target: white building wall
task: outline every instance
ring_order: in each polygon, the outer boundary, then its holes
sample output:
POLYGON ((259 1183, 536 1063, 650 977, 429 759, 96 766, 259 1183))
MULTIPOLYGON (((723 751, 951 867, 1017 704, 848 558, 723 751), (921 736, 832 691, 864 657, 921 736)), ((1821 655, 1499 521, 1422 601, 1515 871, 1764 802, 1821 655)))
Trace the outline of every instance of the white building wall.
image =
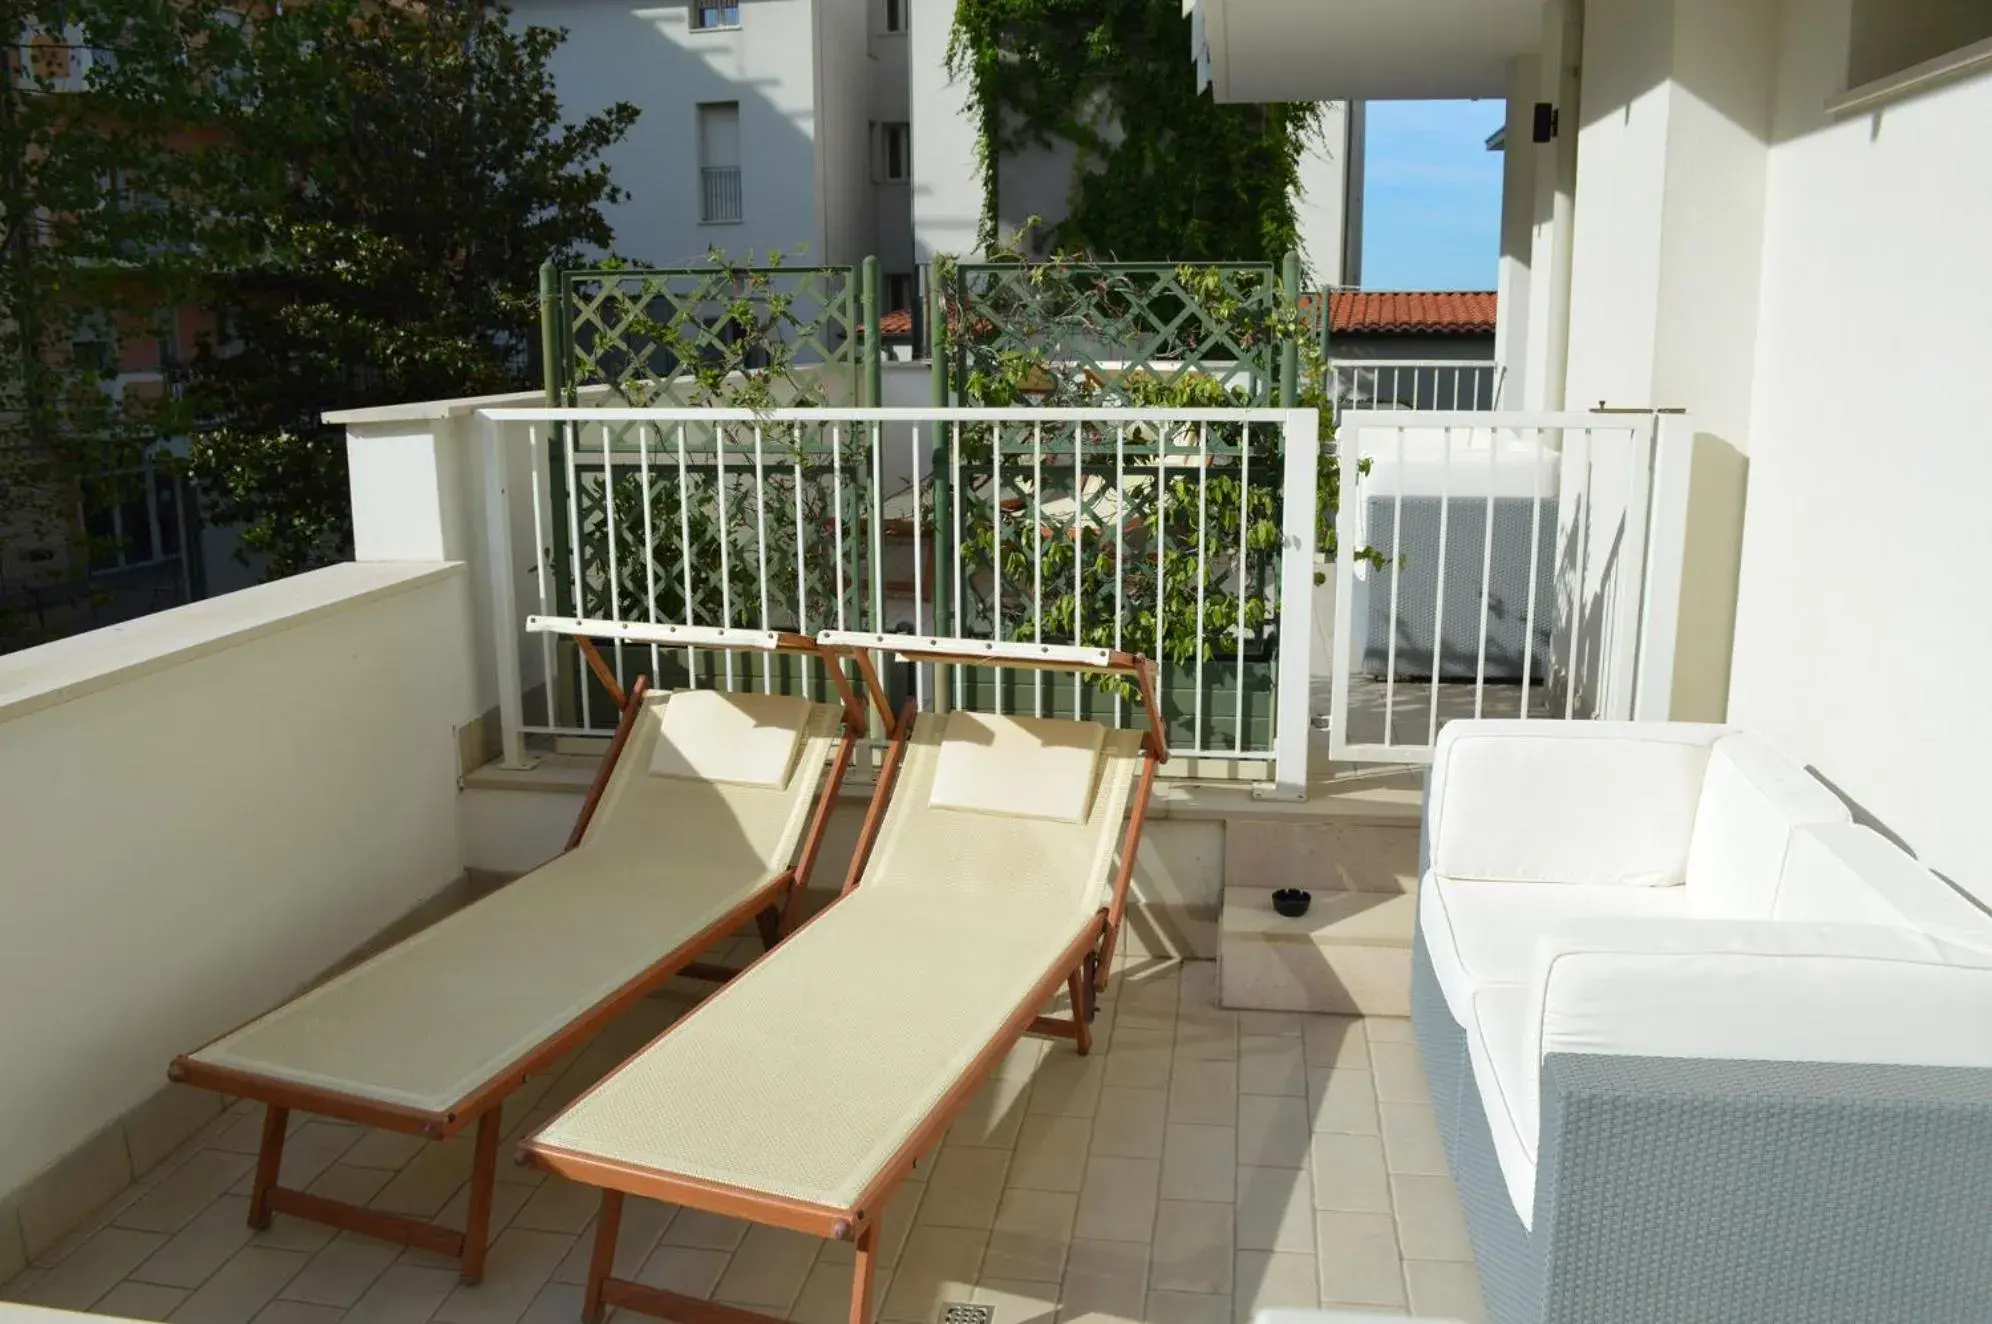
POLYGON ((1992 473, 1986 421, 1992 418, 1992 244, 1992 176, 1965 163, 1992 161, 1992 72, 1835 121, 1822 108, 1845 85, 1850 0, 1787 0, 1778 39, 1782 53, 1767 175, 1747 508, 1728 715, 1782 741, 1928 864, 1992 902, 1992 818, 1984 811, 1985 749, 1992 744, 1992 700, 1975 672, 1992 651, 1992 525, 1985 511, 1992 473))
MULTIPOLYGON (((877 236, 877 196, 871 182, 871 121, 875 73, 870 46, 869 0, 810 0, 817 29, 815 80, 818 113, 816 137, 822 244, 805 259, 814 264, 855 265, 873 253, 877 236)), ((744 5, 743 24, 754 14, 753 5, 744 5)))
POLYGON ((1300 193, 1296 205, 1300 244, 1308 284, 1313 287, 1360 283, 1359 264, 1351 261, 1351 236, 1347 225, 1348 217, 1361 215, 1360 147, 1362 130, 1359 106, 1354 114, 1348 102, 1328 102, 1321 107, 1321 136, 1309 145, 1300 163, 1300 193))
MULTIPOLYGON (((875 125, 895 122, 912 123, 910 33, 904 28, 897 32, 885 31, 885 0, 870 0, 872 75, 871 119, 875 125)), ((881 294, 885 292, 883 280, 885 273, 913 274, 916 264, 913 228, 912 182, 885 182, 876 167, 873 171, 877 233, 875 249, 881 268, 881 294)), ((919 20, 910 3, 905 6, 908 24, 919 20)))
POLYGON ((945 53, 954 13, 954 0, 923 0, 912 8, 908 46, 910 104, 916 108, 912 122, 913 174, 911 205, 914 262, 925 265, 937 254, 971 255, 977 251, 977 231, 982 201, 982 188, 977 160, 978 125, 969 112, 967 81, 950 79, 945 67, 945 53))
MULTIPOLYGON (((522 0, 514 6, 515 22, 567 28, 569 36, 551 59, 564 114, 573 120, 620 100, 640 107, 642 115, 623 140, 603 155, 616 180, 631 196, 608 211, 618 255, 659 266, 701 261, 709 245, 737 256, 806 246, 803 261, 824 262, 829 216, 846 217, 841 204, 819 211, 817 59, 813 5, 836 0, 744 0, 738 30, 691 31, 688 6, 633 4, 626 0, 522 0), (740 107, 743 221, 736 224, 701 224, 696 104, 737 100, 740 107)), ((828 154, 834 158, 848 149, 836 144, 828 154)))

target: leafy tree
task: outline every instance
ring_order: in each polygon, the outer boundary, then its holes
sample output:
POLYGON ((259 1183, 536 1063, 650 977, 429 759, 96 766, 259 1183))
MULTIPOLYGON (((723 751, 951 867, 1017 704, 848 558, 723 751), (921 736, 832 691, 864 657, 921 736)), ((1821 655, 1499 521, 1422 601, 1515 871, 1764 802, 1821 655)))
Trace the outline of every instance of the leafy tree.
POLYGON ((199 169, 206 222, 208 301, 221 312, 229 343, 206 345, 192 362, 185 385, 205 423, 193 438, 192 461, 209 518, 245 524, 244 544, 267 555, 273 576, 337 559, 351 547, 343 437, 320 420, 326 409, 501 391, 527 386, 527 347, 537 343, 536 271, 541 260, 612 239, 602 208, 622 197, 599 158, 635 121, 637 109, 621 103, 572 125, 563 123, 547 61, 565 34, 509 24, 505 8, 472 0, 432 0, 420 6, 353 0, 274 6, 253 23, 217 28, 200 52, 216 89, 199 169))

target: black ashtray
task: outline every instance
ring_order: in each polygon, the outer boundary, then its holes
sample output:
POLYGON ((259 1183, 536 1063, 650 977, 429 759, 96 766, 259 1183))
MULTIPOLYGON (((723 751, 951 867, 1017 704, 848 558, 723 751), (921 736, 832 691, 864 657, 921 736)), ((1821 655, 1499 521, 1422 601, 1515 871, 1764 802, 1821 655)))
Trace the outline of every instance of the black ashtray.
POLYGON ((1272 894, 1273 907, 1280 915, 1290 918, 1300 917, 1306 913, 1311 903, 1311 893, 1302 889, 1285 888, 1275 890, 1272 894))

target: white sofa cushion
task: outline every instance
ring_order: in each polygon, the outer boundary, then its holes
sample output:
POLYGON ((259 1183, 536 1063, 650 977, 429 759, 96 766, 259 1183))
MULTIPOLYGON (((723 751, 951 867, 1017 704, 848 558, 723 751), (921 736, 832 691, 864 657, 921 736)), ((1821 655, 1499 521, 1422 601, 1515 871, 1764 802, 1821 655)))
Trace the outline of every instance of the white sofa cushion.
POLYGON ((1796 921, 1868 923, 1909 927, 1970 946, 1992 946, 1992 916, 1874 830, 1850 822, 1810 826, 1794 831, 1772 905, 1772 918, 1796 921))
POLYGON ((1533 1096, 1534 1059, 1529 1057, 1525 1040, 1531 990, 1522 984, 1484 987, 1474 994, 1468 1016, 1463 1019, 1473 1082, 1482 1103, 1498 1163, 1512 1204, 1526 1228, 1532 1226, 1535 1178, 1538 1167, 1537 1128, 1532 1116, 1523 1123, 1524 1083, 1533 1096))
POLYGON ((1540 935, 1565 920, 1598 917, 1676 917, 1687 913, 1682 888, 1628 888, 1614 885, 1511 883, 1452 880, 1428 873, 1420 883, 1418 921, 1438 983, 1455 1020, 1465 1024, 1475 989, 1489 985, 1526 985, 1532 980, 1540 935))
POLYGON ((1719 739, 1710 751, 1687 851, 1686 880, 1691 907, 1698 915, 1742 919, 1769 918, 1793 829, 1809 824, 1849 822, 1851 815, 1842 801, 1761 735, 1735 732, 1719 739))
POLYGON ((1083 823, 1088 815, 1106 728, 1098 722, 1031 718, 956 711, 947 715, 928 800, 933 807, 1074 823, 1083 823))
POLYGON ((1683 882, 1688 846, 1710 748, 1728 728, 1703 724, 1481 719, 1448 723, 1435 748, 1427 828, 1433 871, 1446 878, 1512 882, 1664 886, 1683 882))
POLYGON ((652 750, 648 772, 657 776, 778 788, 787 784, 813 705, 805 698, 744 692, 734 693, 712 690, 687 690, 673 693, 664 704, 658 737, 652 750))

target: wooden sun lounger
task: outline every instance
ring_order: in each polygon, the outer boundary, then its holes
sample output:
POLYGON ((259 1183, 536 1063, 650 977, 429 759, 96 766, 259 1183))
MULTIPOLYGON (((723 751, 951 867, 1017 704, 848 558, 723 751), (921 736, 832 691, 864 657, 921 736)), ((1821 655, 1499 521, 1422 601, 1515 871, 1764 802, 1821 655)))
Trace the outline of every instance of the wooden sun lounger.
POLYGON ((457 1258, 464 1282, 480 1280, 486 1255, 503 1101, 529 1078, 542 1073, 637 1000, 679 974, 722 982, 738 971, 696 960, 754 918, 766 946, 775 944, 810 874, 834 800, 863 731, 866 709, 837 663, 826 668, 836 683, 838 703, 807 705, 788 782, 782 786, 728 784, 647 775, 668 695, 650 692, 643 677, 625 695, 589 640, 591 635, 660 644, 824 656, 812 638, 794 634, 532 617, 527 628, 572 635, 622 711, 617 728, 563 853, 515 882, 170 1064, 170 1079, 266 1105, 248 1221, 259 1229, 284 1212, 457 1258), (476 1125, 468 1214, 463 1231, 286 1187, 278 1180, 290 1112, 295 1110, 439 1140, 476 1125))
MULTIPOLYGON (((773 1324, 768 1317, 615 1276, 613 1261, 623 1203, 630 1194, 855 1244, 850 1321, 868 1324, 878 1227, 886 1203, 1023 1033, 1053 1033, 1090 1050, 1089 1022, 1110 963, 1157 765, 1167 755, 1158 724, 1141 733, 1070 720, 1038 723, 952 714, 900 720, 841 897, 524 1141, 519 1160, 604 1190, 583 1311, 592 1324, 615 1306, 694 1324, 773 1324), (1005 785, 1030 782, 1047 750, 1094 749, 1083 817, 942 802, 943 750, 952 727, 962 743, 1023 752, 1005 785), (1070 1017, 1042 1014, 1062 986, 1070 995, 1070 1017)), ((1118 672, 1136 677, 1147 712, 1154 713, 1153 668, 1144 659, 1100 650, 1042 649, 1033 656, 991 655, 961 641, 824 634, 826 646, 888 649, 921 659, 1118 672)))

